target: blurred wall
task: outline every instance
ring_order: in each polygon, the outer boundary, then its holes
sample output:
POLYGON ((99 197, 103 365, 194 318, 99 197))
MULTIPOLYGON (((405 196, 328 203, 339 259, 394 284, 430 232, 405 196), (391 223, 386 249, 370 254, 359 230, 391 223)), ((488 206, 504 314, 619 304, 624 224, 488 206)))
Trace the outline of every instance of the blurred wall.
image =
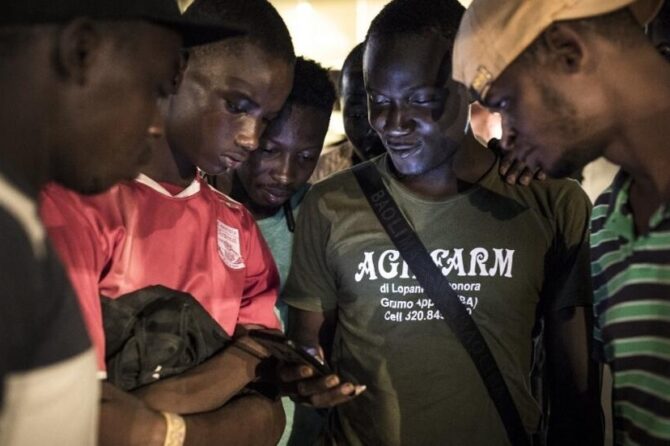
POLYGON ((339 69, 350 49, 363 40, 370 22, 388 1, 384 0, 271 0, 286 22, 291 32, 297 53, 316 60, 330 68, 339 69))
MULTIPOLYGON (((370 22, 389 0, 270 0, 284 19, 292 35, 297 54, 313 58, 328 68, 339 69, 350 49, 363 40, 370 22)), ((177 0, 183 11, 194 0, 177 0)), ((469 4, 471 0, 459 0, 465 5, 469 4)))

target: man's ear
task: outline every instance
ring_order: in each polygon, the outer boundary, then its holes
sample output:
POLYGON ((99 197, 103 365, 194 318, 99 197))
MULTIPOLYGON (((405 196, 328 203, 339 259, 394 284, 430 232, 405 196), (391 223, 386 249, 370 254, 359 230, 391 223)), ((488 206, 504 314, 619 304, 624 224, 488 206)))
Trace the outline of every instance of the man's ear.
POLYGON ((188 66, 190 54, 187 50, 182 50, 180 56, 179 67, 177 72, 172 82, 172 89, 169 93, 172 95, 176 94, 180 87, 184 78, 185 72, 188 66))
POLYGON ((55 55, 57 66, 62 76, 66 79, 73 81, 78 85, 82 85, 86 82, 93 64, 98 55, 102 40, 102 36, 101 31, 94 21, 83 18, 79 18, 68 23, 59 30, 55 55))
POLYGON ((554 23, 542 33, 541 37, 543 45, 547 51, 548 61, 554 68, 568 74, 577 72, 584 66, 586 45, 583 36, 574 27, 564 23, 554 23))

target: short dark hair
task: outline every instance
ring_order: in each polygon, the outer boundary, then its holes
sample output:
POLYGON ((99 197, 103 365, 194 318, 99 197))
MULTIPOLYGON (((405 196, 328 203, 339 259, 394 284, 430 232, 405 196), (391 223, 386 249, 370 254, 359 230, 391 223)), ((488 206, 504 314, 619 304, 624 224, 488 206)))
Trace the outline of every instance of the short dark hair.
MULTIPOLYGON (((213 20, 220 19, 225 19, 227 23, 232 23, 246 30, 248 34, 241 38, 256 44, 268 53, 281 59, 290 64, 295 62, 295 53, 291 37, 286 25, 277 11, 267 0, 197 0, 186 10, 185 15, 194 18, 213 20)), ((193 52, 206 51, 207 45, 193 48, 193 52)), ((223 41, 223 43, 239 40, 235 38, 223 41)))
POLYGON ((407 34, 421 34, 434 32, 453 43, 465 9, 457 0, 393 0, 385 6, 373 20, 367 33, 366 40, 377 36, 407 34))
POLYGON ((338 90, 342 95, 343 85, 343 81, 344 73, 349 70, 354 66, 362 67, 363 56, 365 47, 365 42, 361 42, 353 48, 347 56, 344 62, 338 78, 338 90))
POLYGON ((287 100, 287 104, 292 104, 312 107, 330 113, 336 100, 336 92, 335 87, 329 76, 328 70, 315 61, 301 57, 297 57, 294 74, 294 82, 292 90, 287 100))

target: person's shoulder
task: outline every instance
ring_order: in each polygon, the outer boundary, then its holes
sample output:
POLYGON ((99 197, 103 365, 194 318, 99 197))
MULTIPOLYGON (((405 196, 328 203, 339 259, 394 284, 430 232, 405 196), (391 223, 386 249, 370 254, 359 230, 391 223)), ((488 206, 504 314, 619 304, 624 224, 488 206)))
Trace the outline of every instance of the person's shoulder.
POLYGON ((245 206, 228 195, 220 191, 213 186, 202 180, 202 186, 205 192, 208 196, 224 205, 225 207, 234 211, 238 211, 242 212, 246 211, 245 206))
POLYGON ((385 171, 384 166, 386 160, 385 153, 374 158, 338 172, 312 185, 309 194, 311 195, 326 196, 333 193, 340 194, 354 194, 354 196, 362 194, 354 173, 354 169, 359 169, 365 165, 372 164, 378 168, 383 176, 385 171))
POLYGON ((544 180, 535 180, 527 187, 529 194, 532 198, 528 203, 548 218, 552 220, 569 215, 573 217, 580 216, 586 221, 588 221, 592 205, 590 199, 577 180, 569 178, 558 179, 548 178, 544 180))
POLYGON ((0 263, 10 262, 15 265, 37 265, 40 259, 45 259, 47 254, 47 249, 46 236, 43 228, 39 220, 30 216, 19 216, 14 212, 0 205, 0 242, 3 248, 0 252, 0 263))
POLYGON ((244 205, 210 185, 203 180, 202 183, 203 192, 206 199, 216 203, 217 215, 220 224, 223 224, 229 227, 235 228, 245 233, 249 232, 257 225, 253 216, 249 210, 244 205))
POLYGON ((529 190, 538 195, 544 195, 553 201, 562 200, 577 200, 590 203, 590 200, 581 185, 577 180, 570 178, 562 178, 560 179, 548 178, 544 180, 535 180, 528 186, 529 190))
POLYGON ((39 217, 38 203, 33 195, 28 195, 11 181, 0 175, 0 243, 2 254, 10 263, 13 256, 23 256, 25 260, 36 259, 42 259, 46 256, 47 246, 45 229, 39 217))
POLYGON ((502 176, 498 174, 497 167, 484 186, 496 193, 516 201, 521 206, 534 210, 546 218, 553 219, 560 212, 565 212, 578 206, 582 209, 590 209, 591 205, 590 200, 578 181, 568 178, 555 179, 549 178, 542 180, 533 179, 529 185, 513 184, 508 184, 502 176))
POLYGON ((355 178, 352 171, 353 167, 350 167, 334 173, 327 177, 317 182, 312 184, 309 193, 315 193, 317 192, 322 193, 349 187, 351 184, 355 184, 355 178))
POLYGON ((101 193, 93 195, 84 195, 52 182, 42 189, 40 200, 40 212, 45 225, 50 226, 67 224, 71 219, 84 220, 106 220, 118 214, 135 201, 135 185, 131 182, 120 183, 101 193))

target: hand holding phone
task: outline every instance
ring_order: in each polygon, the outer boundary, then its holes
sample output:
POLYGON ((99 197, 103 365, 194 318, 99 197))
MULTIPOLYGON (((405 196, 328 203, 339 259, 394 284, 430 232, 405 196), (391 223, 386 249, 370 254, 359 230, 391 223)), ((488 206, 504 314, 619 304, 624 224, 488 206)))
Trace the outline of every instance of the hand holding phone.
POLYGON ((251 338, 270 352, 272 356, 281 360, 283 364, 280 368, 280 379, 283 383, 284 392, 297 402, 321 408, 332 407, 350 400, 361 394, 367 387, 363 385, 356 385, 350 381, 344 382, 328 366, 321 358, 316 348, 312 351, 296 344, 282 333, 275 330, 254 330, 247 333, 251 338))
POLYGON ((326 376, 332 374, 332 372, 326 363, 316 353, 298 345, 293 341, 289 339, 281 332, 274 330, 257 329, 259 330, 250 330, 248 333, 249 337, 269 351, 272 356, 288 364, 305 365, 309 366, 316 372, 317 376, 326 376))

